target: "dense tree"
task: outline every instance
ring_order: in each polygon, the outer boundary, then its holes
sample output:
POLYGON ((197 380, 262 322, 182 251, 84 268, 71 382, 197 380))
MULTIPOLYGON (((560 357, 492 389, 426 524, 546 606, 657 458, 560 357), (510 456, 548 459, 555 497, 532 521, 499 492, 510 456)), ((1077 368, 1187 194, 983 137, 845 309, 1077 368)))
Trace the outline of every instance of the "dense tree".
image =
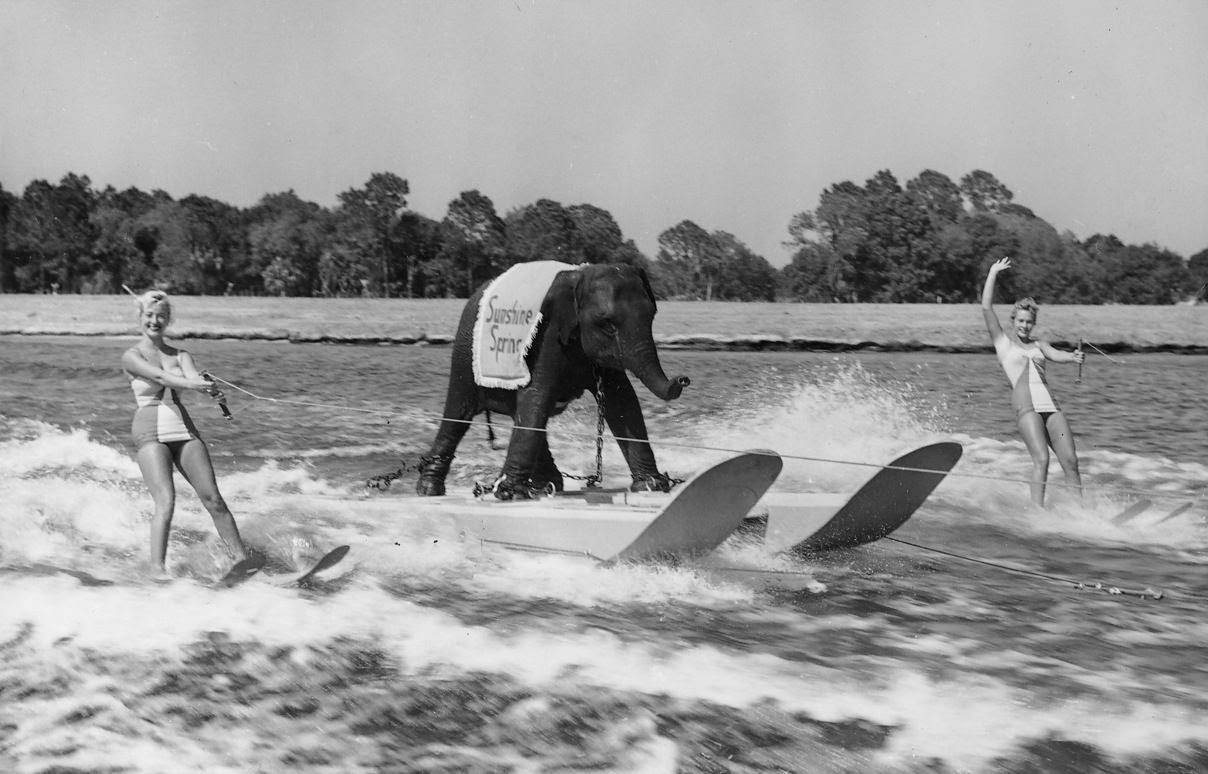
POLYGON ((882 170, 866 183, 867 241, 860 251, 854 267, 857 281, 865 288, 868 301, 933 301, 934 293, 931 289, 934 267, 935 248, 929 215, 921 199, 903 190, 890 171, 882 170))
POLYGON ((138 226, 145 240, 153 245, 154 284, 170 292, 198 294, 205 292, 206 273, 200 265, 207 260, 212 261, 214 257, 207 253, 204 246, 193 242, 191 233, 188 210, 176 200, 159 200, 154 207, 138 219, 138 226))
POLYGON ((446 295, 445 291, 435 279, 432 269, 442 248, 440 222, 412 211, 402 213, 393 230, 394 242, 402 257, 405 278, 404 297, 438 297, 446 295))
POLYGON ((1193 300, 1199 300, 1204 299, 1208 290, 1208 248, 1192 255, 1188 262, 1189 278, 1191 282, 1193 300))
POLYGON ((711 300, 775 300, 778 281, 777 272, 769 263, 730 233, 722 231, 710 233, 691 221, 683 221, 659 235, 659 251, 652 267, 652 284, 657 294, 666 297, 711 300))
POLYGON ((804 302, 829 302, 846 300, 849 296, 849 289, 845 277, 850 274, 849 268, 828 244, 807 242, 797 249, 790 262, 782 271, 780 281, 780 294, 787 299, 804 302))
POLYGON ((340 258, 337 263, 344 264, 362 279, 366 280, 383 296, 395 295, 398 288, 409 288, 409 253, 404 246, 397 243, 395 230, 406 209, 409 186, 408 181, 390 172, 373 173, 364 186, 347 190, 337 195, 341 205, 336 212, 335 240, 340 258))
POLYGON ((961 178, 960 189, 972 210, 977 213, 999 211, 1011 203, 1014 194, 992 174, 982 170, 974 170, 961 178))
POLYGON ((503 219, 498 215, 491 199, 476 190, 463 192, 448 204, 447 211, 439 226, 440 247, 432 267, 431 288, 435 295, 469 297, 480 283, 500 273, 506 264, 507 246, 507 234, 503 219))
POLYGON ((756 254, 746 245, 730 233, 718 231, 711 235, 721 255, 716 278, 716 291, 712 297, 718 300, 741 301, 774 301, 776 296, 777 272, 763 257, 756 254))
POLYGON ((95 199, 89 177, 67 173, 56 186, 44 180, 35 180, 28 185, 10 215, 9 238, 16 264, 14 273, 20 286, 27 289, 79 292, 83 282, 93 271, 92 246, 95 236, 95 228, 90 219, 95 199))
POLYGON ((929 169, 923 171, 915 178, 907 183, 906 190, 912 194, 933 220, 933 226, 937 229, 957 221, 964 212, 961 190, 950 178, 941 173, 929 169))
POLYGON ((291 190, 283 193, 265 195, 247 214, 251 273, 259 275, 264 292, 273 295, 311 295, 319 290, 319 262, 327 241, 331 215, 316 204, 304 201, 291 190))
POLYGON ((123 285, 140 288, 150 285, 154 276, 154 268, 151 262, 154 254, 154 240, 147 251, 147 240, 152 236, 139 225, 139 219, 156 206, 153 196, 134 188, 119 192, 110 186, 98 194, 90 219, 95 229, 95 240, 91 249, 98 267, 94 275, 84 286, 84 292, 119 293, 123 285))
POLYGON ((186 215, 188 248, 201 279, 201 293, 220 294, 232 289, 247 290, 259 290, 263 285, 258 272, 253 271, 249 256, 242 212, 238 208, 210 197, 190 195, 178 200, 186 215))
POLYGON ((302 200, 292 191, 267 195, 246 211, 205 196, 191 195, 177 201, 165 191, 93 190, 89 178, 68 172, 57 184, 35 179, 17 196, 0 187, 0 291, 116 292, 125 284, 141 290, 154 284, 177 293, 233 292, 308 295, 463 296, 516 261, 554 259, 572 263, 624 262, 646 267, 658 296, 733 300, 783 298, 813 301, 976 301, 989 263, 1009 255, 1016 267, 1000 280, 1005 298, 1028 293, 1047 303, 1163 303, 1204 296, 1208 283, 1208 249, 1186 260, 1156 245, 1126 245, 1112 235, 1095 235, 1083 242, 1039 218, 990 172, 975 169, 955 182, 944 174, 928 168, 902 186, 890 170, 880 170, 863 185, 840 181, 821 192, 816 208, 795 214, 787 226, 791 263, 778 273, 728 231, 709 232, 687 219, 659 234, 657 262, 646 258, 607 210, 585 203, 568 206, 544 198, 499 217, 490 199, 478 191, 463 192, 438 222, 408 209, 409 183, 391 172, 374 173, 363 186, 342 192, 333 210, 302 200))
POLYGON ((628 263, 650 270, 652 265, 631 240, 626 239, 611 213, 595 205, 583 203, 564 207, 556 201, 543 199, 510 211, 504 220, 506 240, 506 264, 536 260, 558 260, 573 264, 588 263, 628 263))
MULTIPOLYGON (((937 244, 943 259, 943 270, 936 274, 935 294, 944 301, 970 303, 979 297, 986 272, 992 263, 1004 257, 1013 257, 1017 252, 1018 244, 1013 234, 1003 228, 995 218, 985 213, 977 213, 963 219, 960 223, 948 226, 938 235, 937 244)), ((998 279, 999 292, 1005 297, 1014 296, 1016 283, 1015 272, 1004 272, 998 279)))
POLYGON ((711 301, 713 288, 722 259, 721 249, 711 235, 692 221, 685 220, 661 233, 658 238, 659 249, 656 258, 659 275, 666 284, 670 295, 677 298, 698 298, 711 301))
POLYGON ((16 204, 17 199, 0 185, 0 293, 10 292, 17 289, 8 255, 8 228, 9 216, 16 204))
POLYGON ((566 209, 574 224, 582 254, 583 262, 596 263, 628 262, 625 259, 632 259, 632 255, 626 252, 626 243, 620 227, 608 211, 589 204, 577 204, 566 209))
POLYGON ((558 202, 547 199, 541 199, 531 204, 522 206, 509 212, 505 218, 507 260, 508 264, 542 260, 553 260, 576 264, 584 262, 583 246, 578 227, 570 212, 558 202))
POLYGON ((1096 259, 1104 275, 1104 302, 1134 304, 1170 304, 1182 299, 1191 287, 1191 277, 1185 264, 1179 256, 1156 245, 1126 245, 1113 235, 1096 235, 1088 241, 1088 253, 1096 259))

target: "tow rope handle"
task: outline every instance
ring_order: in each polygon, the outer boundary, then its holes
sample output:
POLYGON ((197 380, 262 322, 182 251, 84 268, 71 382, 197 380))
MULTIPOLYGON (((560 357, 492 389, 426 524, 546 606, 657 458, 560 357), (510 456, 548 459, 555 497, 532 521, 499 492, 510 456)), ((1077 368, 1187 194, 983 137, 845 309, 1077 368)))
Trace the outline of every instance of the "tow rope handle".
MULTIPOLYGON (((228 407, 225 397, 222 397, 217 399, 218 404, 225 419, 229 421, 233 420, 232 414, 228 407)), ((214 378, 207 372, 203 372, 200 376, 213 386, 214 384, 214 378)))

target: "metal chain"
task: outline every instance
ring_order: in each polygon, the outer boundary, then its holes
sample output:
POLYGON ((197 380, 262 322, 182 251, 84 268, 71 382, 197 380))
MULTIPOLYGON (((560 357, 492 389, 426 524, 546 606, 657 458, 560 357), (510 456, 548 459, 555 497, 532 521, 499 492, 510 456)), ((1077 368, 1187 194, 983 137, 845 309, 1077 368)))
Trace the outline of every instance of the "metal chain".
POLYGON ((393 481, 403 476, 407 471, 420 469, 418 465, 412 465, 404 462, 402 466, 391 472, 370 477, 365 483, 366 487, 383 491, 389 489, 393 481))
POLYGON ((425 465, 440 461, 449 461, 453 459, 452 455, 445 457, 438 455, 431 456, 420 456, 418 463, 410 463, 404 460, 399 468, 391 472, 371 477, 366 480, 366 487, 384 491, 388 489, 394 481, 411 471, 420 472, 425 465))
POLYGON ((585 488, 594 488, 603 481, 602 471, 603 437, 605 423, 604 400, 604 390, 601 370, 597 366, 596 375, 597 424, 595 439, 595 473, 583 476, 563 472, 562 477, 585 482, 585 488))

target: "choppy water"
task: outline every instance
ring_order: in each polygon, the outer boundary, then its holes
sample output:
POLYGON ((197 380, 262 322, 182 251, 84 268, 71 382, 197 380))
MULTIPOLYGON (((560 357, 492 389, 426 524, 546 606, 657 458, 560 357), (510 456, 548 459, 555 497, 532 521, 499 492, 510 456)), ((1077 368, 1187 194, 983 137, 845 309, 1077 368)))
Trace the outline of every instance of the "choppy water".
MULTIPOLYGON (((822 459, 883 463, 921 443, 954 438, 966 447, 958 468, 895 536, 927 548, 888 541, 807 561, 774 554, 736 536, 708 557, 680 566, 597 567, 583 560, 460 543, 433 525, 359 506, 366 478, 414 460, 427 446, 442 400, 449 349, 203 342, 188 344, 203 366, 257 393, 316 405, 232 398, 233 424, 199 400, 191 408, 210 444, 223 489, 249 542, 271 556, 270 573, 288 572, 332 545, 352 544, 349 557, 314 590, 281 589, 262 576, 228 592, 203 585, 226 567, 211 524, 186 486, 182 486, 168 564, 182 580, 161 586, 142 580, 150 504, 126 440, 133 399, 116 365, 128 339, 9 338, 0 346, 0 771, 711 771, 1196 771, 1208 769, 1208 615, 1207 357, 1161 355, 1091 358, 1078 386, 1075 367, 1054 368, 1053 384, 1077 434, 1089 493, 1083 506, 1059 491, 1047 513, 1027 508, 1027 454, 1014 432, 1006 385, 991 356, 930 354, 666 353, 667 371, 694 378, 684 400, 665 405, 643 396, 661 465, 681 478, 717 455, 690 447, 772 448, 789 457, 777 490, 853 492, 871 471, 822 459), (999 563, 1048 575, 1165 592, 1161 601, 1111 595, 1004 570, 999 563), (1123 526, 1110 518, 1145 491, 1156 506, 1123 526), (1158 525, 1166 512, 1191 499, 1192 508, 1158 525)), ((591 472, 594 410, 583 402, 552 424, 554 454, 567 472, 591 472)), ((503 459, 474 428, 459 452, 451 488, 491 477, 503 459)), ((604 472, 628 478, 610 441, 604 472)), ((410 496, 410 474, 379 498, 410 496)))

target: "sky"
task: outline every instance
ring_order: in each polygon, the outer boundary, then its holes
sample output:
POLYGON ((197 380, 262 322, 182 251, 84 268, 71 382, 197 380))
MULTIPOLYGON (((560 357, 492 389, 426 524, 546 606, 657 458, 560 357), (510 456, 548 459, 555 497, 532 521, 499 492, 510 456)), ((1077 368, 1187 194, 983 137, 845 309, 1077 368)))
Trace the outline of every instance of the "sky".
POLYGON ((860 185, 885 168, 903 184, 928 168, 957 180, 975 168, 991 172, 1040 217, 1080 238, 1111 232, 1127 243, 1153 242, 1187 257, 1208 247, 1208 2, 1200 0, 982 2, 627 0, 491 0, 98 2, 0 0, 0 185, 17 195, 35 178, 56 182, 69 171, 89 176, 95 187, 162 189, 178 199, 196 193, 243 207, 285 189, 327 207, 376 172, 392 172, 410 181, 410 208, 438 220, 461 191, 476 189, 492 199, 500 215, 542 198, 604 207, 647 256, 656 255, 658 234, 687 218, 710 231, 728 231, 778 267, 788 262, 787 225, 794 214, 815 208, 824 189, 847 179, 860 185))

